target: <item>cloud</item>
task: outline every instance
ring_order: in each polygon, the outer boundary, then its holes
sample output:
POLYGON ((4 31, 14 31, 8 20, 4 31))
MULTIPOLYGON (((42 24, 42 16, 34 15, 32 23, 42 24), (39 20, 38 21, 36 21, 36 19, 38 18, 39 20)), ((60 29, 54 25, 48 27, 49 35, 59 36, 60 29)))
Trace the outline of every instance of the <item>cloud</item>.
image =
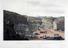
POLYGON ((55 15, 59 15, 57 16, 62 15, 64 15, 64 0, 4 0, 4 2, 3 6, 4 4, 3 8, 7 10, 13 11, 23 15, 24 13, 24 15, 35 16, 41 16, 46 15, 44 16, 48 15, 52 15, 50 16, 55 15))

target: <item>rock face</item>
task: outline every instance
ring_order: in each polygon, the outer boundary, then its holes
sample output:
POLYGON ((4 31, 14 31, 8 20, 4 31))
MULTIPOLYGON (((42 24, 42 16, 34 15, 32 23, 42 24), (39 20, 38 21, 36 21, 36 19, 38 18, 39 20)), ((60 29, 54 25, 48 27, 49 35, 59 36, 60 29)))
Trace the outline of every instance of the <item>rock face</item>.
MULTIPOLYGON (((16 30, 14 29, 15 25, 19 24, 23 24, 27 25, 27 17, 24 15, 20 15, 16 13, 4 10, 3 12, 4 14, 4 40, 11 40, 20 38, 21 39, 16 33, 16 30)), ((22 29, 24 29, 23 27, 22 29)), ((24 39, 23 37, 22 39, 24 39)), ((20 28, 20 30, 21 30, 21 29, 20 28)), ((18 29, 18 31, 19 31, 19 30, 18 29)))
POLYGON ((42 24, 43 28, 46 28, 51 29, 64 31, 64 17, 44 17, 42 20, 42 24))
POLYGON ((52 29, 53 27, 52 19, 49 17, 46 17, 42 18, 42 25, 44 29, 49 28, 47 29, 52 29))
POLYGON ((64 31, 64 17, 60 17, 55 19, 54 18, 53 25, 53 29, 58 30, 64 31))
MULTIPOLYGON (((15 13, 15 12, 10 12, 10 11, 3 10, 3 13, 4 13, 4 40, 28 40, 28 39, 45 39, 45 38, 50 39, 50 37, 52 37, 51 39, 53 38, 54 39, 53 37, 54 37, 54 34, 60 34, 64 38, 64 33, 60 32, 58 30, 60 30, 64 32, 64 18, 62 17, 62 18, 54 18, 54 17, 41 17, 41 18, 38 18, 38 17, 30 17, 25 15, 20 15, 21 14, 15 13), (56 29, 57 31, 50 31, 56 29), (50 29, 52 29, 50 30, 50 29), (49 36, 51 36, 49 37, 49 36), (48 30, 47 30, 48 29, 48 30)), ((56 39, 57 39, 57 38, 56 39)))
POLYGON ((27 24, 27 17, 25 15, 21 15, 16 13, 4 10, 3 12, 4 14, 4 21, 7 20, 5 21, 9 21, 15 24, 20 23, 27 24))

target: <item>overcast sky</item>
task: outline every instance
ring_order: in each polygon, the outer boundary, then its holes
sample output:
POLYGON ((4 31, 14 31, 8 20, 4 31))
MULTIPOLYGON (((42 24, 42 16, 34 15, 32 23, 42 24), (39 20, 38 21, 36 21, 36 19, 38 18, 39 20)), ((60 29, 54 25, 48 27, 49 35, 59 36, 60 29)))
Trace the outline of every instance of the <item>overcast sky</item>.
POLYGON ((34 16, 63 16, 64 14, 64 1, 66 0, 4 0, 3 3, 3 9, 11 11, 16 12, 23 15, 34 16))

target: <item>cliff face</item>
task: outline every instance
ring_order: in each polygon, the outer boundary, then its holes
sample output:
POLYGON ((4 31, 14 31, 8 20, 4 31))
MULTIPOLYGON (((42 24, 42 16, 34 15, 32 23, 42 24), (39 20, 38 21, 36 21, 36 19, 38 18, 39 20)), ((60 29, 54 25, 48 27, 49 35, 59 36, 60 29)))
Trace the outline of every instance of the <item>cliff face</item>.
POLYGON ((3 13, 4 11, 4 19, 5 21, 9 21, 15 24, 16 23, 20 23, 27 24, 27 17, 25 15, 21 15, 16 13, 4 10, 3 13))
MULTIPOLYGON (((15 25, 19 24, 23 24, 27 25, 27 17, 25 15, 21 15, 16 13, 4 10, 3 12, 4 14, 4 39, 18 39, 17 36, 15 28, 14 30, 15 25)), ((19 28, 19 27, 18 26, 18 28, 19 28)), ((21 28, 21 30, 22 30, 22 29, 21 28)))
MULTIPOLYGON (((64 31, 64 18, 54 18, 54 17, 41 17, 41 18, 38 18, 38 17, 30 17, 25 15, 20 15, 21 14, 15 13, 16 12, 6 11, 6 10, 3 10, 3 13, 4 13, 4 20, 3 21, 4 21, 4 40, 28 40, 28 39, 32 39, 31 37, 33 36, 33 32, 37 32, 38 31, 40 34, 37 36, 40 37, 43 36, 44 34, 46 34, 45 36, 47 35, 51 35, 51 36, 54 35, 54 34, 56 31, 53 31, 53 33, 51 33, 49 30, 47 30, 47 33, 43 33, 43 34, 39 32, 46 32, 45 29, 52 29, 52 30, 55 30, 53 29, 53 26, 55 26, 55 25, 53 25, 53 22, 56 22, 57 28, 58 29, 57 31, 60 29, 64 31), (44 31, 39 31, 44 29, 44 31), (39 36, 39 35, 41 35, 41 36, 39 36), (49 33, 48 33, 49 32, 49 33), (48 34, 47 33, 48 33, 48 34)), ((60 33, 57 33, 60 34, 60 33)), ((62 36, 63 36, 63 35, 62 36)))

